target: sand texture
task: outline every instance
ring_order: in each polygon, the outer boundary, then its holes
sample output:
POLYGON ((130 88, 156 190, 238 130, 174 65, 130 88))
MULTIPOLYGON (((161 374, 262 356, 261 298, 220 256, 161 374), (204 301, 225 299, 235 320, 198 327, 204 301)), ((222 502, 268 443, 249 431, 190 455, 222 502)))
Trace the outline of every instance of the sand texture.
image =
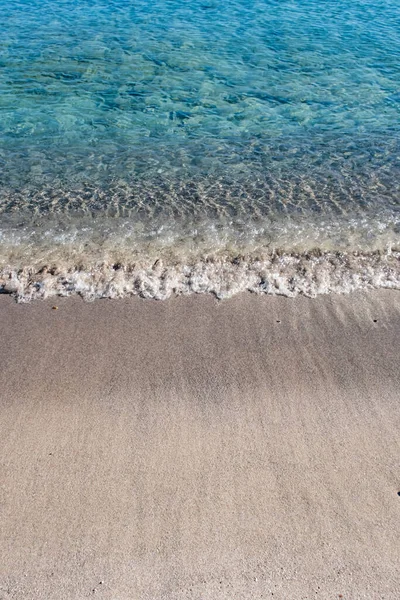
POLYGON ((0 296, 1 347, 0 364, 0 600, 79 600, 95 596, 103 600, 327 599, 400 599, 400 294, 392 290, 340 296, 290 299, 243 294, 221 303, 209 296, 181 297, 162 302, 135 299, 86 303, 79 299, 61 299, 18 305, 10 297, 0 296))

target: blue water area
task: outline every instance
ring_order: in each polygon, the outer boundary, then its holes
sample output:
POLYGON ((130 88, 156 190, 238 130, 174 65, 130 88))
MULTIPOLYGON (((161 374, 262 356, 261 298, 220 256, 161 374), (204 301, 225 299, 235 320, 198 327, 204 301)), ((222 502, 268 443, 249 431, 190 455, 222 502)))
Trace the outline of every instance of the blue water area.
POLYGON ((204 212, 247 213, 330 211, 342 214, 382 207, 397 210, 399 197, 400 115, 400 8, 397 0, 0 0, 0 206, 3 213, 22 209, 39 212, 133 208, 149 213, 187 214, 204 212))

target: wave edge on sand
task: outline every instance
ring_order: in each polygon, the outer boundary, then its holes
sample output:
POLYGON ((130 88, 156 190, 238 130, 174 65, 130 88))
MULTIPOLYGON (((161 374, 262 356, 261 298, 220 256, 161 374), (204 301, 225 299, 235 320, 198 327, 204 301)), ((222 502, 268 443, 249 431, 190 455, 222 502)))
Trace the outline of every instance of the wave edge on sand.
POLYGON ((317 251, 301 254, 290 254, 275 252, 261 259, 256 257, 226 257, 206 258, 191 264, 165 264, 161 259, 150 265, 105 263, 94 265, 90 268, 45 266, 40 269, 26 267, 19 270, 4 268, 0 274, 0 288, 2 293, 10 293, 20 302, 28 302, 34 299, 43 299, 53 296, 68 296, 77 294, 90 301, 99 298, 121 298, 134 295, 161 300, 177 295, 196 293, 210 293, 221 299, 230 297, 242 291, 249 291, 260 294, 281 295, 291 297, 301 294, 310 297, 333 292, 345 293, 360 289, 375 288, 400 289, 400 252, 380 253, 343 253, 323 252, 317 251))
POLYGON ((400 245, 397 214, 381 214, 377 215, 356 215, 344 217, 313 215, 264 217, 257 219, 220 219, 180 220, 100 217, 52 217, 48 220, 39 215, 38 221, 22 219, 20 223, 13 216, 0 231, 0 292, 12 294, 21 302, 58 295, 63 296, 78 294, 88 301, 98 298, 120 298, 134 295, 162 300, 174 295, 197 293, 211 293, 222 299, 246 291, 292 297, 301 294, 312 297, 331 292, 349 292, 357 289, 374 288, 400 289, 400 245))

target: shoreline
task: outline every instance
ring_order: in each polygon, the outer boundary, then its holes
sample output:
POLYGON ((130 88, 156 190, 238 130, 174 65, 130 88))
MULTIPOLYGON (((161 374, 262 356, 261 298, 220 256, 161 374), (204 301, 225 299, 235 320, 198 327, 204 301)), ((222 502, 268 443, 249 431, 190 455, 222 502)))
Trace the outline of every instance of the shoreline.
POLYGON ((148 261, 128 263, 109 261, 78 268, 65 266, 43 266, 32 268, 0 268, 0 294, 9 293, 21 303, 52 298, 78 296, 89 301, 104 299, 120 299, 136 297, 166 301, 170 298, 195 294, 209 294, 223 301, 244 292, 251 292, 255 294, 293 298, 299 296, 311 298, 331 293, 348 293, 363 290, 400 289, 400 252, 349 253, 323 252, 315 250, 309 252, 288 254, 276 252, 270 254, 249 256, 219 254, 213 257, 207 256, 191 263, 167 261, 154 257, 148 261))
POLYGON ((290 298, 243 293, 221 302, 208 295, 181 296, 158 302, 137 298, 87 303, 78 298, 58 298, 19 305, 10 296, 0 295, 0 317, 3 351, 0 356, 1 468, 0 591, 5 599, 20 598, 79 600, 94 595, 107 600, 156 599, 197 600, 335 598, 397 599, 400 587, 398 567, 400 559, 400 478, 398 473, 400 410, 400 293, 388 289, 342 295, 290 298))
POLYGON ((298 214, 275 213, 232 217, 208 215, 174 218, 165 214, 152 218, 133 214, 129 217, 66 215, 39 215, 31 222, 27 216, 11 214, 8 225, 0 229, 0 293, 11 293, 21 302, 59 296, 68 297, 75 294, 88 300, 137 296, 162 300, 175 296, 209 292, 222 300, 247 290, 259 294, 312 297, 332 292, 343 293, 373 289, 400 289, 400 254, 398 217, 388 209, 364 212, 351 211, 345 215, 312 213, 298 214))

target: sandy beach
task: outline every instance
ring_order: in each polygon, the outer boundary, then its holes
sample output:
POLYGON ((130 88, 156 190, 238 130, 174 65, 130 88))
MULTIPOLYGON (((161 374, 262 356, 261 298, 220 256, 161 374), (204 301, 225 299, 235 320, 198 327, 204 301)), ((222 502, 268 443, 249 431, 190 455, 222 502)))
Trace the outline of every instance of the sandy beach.
POLYGON ((400 368, 400 293, 393 291, 374 292, 292 299, 244 294, 220 303, 210 296, 181 297, 161 302, 137 299, 88 303, 76 298, 18 304, 9 296, 0 296, 2 351, 0 357, 0 464, 1 468, 0 593, 1 600, 78 600, 92 596, 109 600, 321 599, 398 599, 400 595, 400 368))

